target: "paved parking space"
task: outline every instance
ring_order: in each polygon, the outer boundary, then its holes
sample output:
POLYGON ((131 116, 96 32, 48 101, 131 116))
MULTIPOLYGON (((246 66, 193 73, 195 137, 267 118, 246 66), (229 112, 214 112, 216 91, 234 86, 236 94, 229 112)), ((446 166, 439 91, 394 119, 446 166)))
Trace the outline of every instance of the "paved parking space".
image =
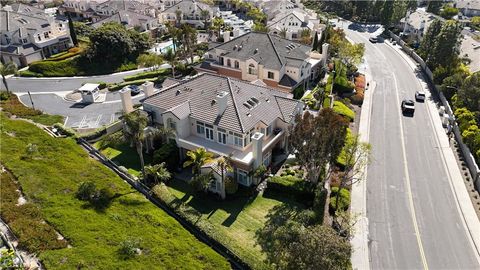
MULTIPOLYGON (((108 102, 104 103, 84 104, 68 102, 58 95, 52 94, 32 94, 31 96, 36 109, 44 111, 45 113, 61 115, 65 117, 65 126, 75 128, 96 128, 104 125, 108 125, 118 119, 121 114, 122 108, 120 100, 116 99, 112 99, 108 102)), ((32 106, 28 95, 21 95, 20 100, 26 105, 30 107, 32 106)), ((136 97, 133 103, 139 103, 140 97, 136 97)))

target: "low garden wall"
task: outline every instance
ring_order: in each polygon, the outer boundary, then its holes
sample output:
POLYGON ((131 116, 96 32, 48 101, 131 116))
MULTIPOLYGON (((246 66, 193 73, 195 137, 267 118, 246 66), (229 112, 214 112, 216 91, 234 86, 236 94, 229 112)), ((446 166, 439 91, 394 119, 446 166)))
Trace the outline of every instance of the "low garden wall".
MULTIPOLYGON (((400 37, 389 31, 390 37, 394 39, 410 57, 411 57, 419 64, 429 81, 428 82, 430 86, 438 96, 441 102, 442 106, 444 106, 446 111, 450 116, 454 115, 452 110, 447 100, 442 92, 438 90, 436 86, 433 82, 433 75, 432 71, 428 68, 425 62, 413 49, 408 47, 404 41, 400 39, 400 37)), ((455 139, 461 151, 468 168, 475 184, 476 189, 480 192, 480 170, 475 160, 473 155, 467 145, 463 141, 462 137, 461 132, 456 122, 452 127, 455 139)))

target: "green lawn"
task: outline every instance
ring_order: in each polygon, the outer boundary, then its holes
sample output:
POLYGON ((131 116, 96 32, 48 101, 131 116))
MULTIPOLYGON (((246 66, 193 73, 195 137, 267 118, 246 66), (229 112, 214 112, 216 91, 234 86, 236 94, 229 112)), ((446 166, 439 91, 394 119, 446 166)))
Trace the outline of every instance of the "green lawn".
POLYGON ((48 269, 228 269, 230 266, 226 260, 207 246, 200 242, 171 217, 148 201, 111 171, 93 159, 71 139, 59 139, 53 138, 31 124, 20 120, 11 120, 0 114, 0 126, 2 145, 0 160, 17 178, 28 201, 38 206, 44 219, 65 237, 71 247, 59 249, 51 249, 39 252, 39 257, 48 269), (92 181, 100 188, 109 187, 114 194, 109 207, 103 210, 96 210, 87 203, 74 198, 74 193, 82 181, 92 181), (118 252, 123 241, 132 239, 139 240, 142 253, 129 259, 122 258, 118 252), (30 158, 25 158, 25 150, 28 143, 36 144, 39 152, 30 158))
MULTIPOLYGON (((131 147, 127 144, 118 144, 120 145, 110 146, 101 150, 102 155, 103 154, 117 164, 123 166, 128 169, 129 173, 135 176, 139 176, 141 169, 139 157, 136 151, 136 147, 131 147)), ((144 153, 144 160, 145 164, 150 164, 152 161, 152 155, 144 153)), ((94 145, 98 150, 98 142, 94 145)))
POLYGON ((263 262, 267 258, 262 252, 260 247, 256 243, 256 231, 263 227, 267 219, 266 216, 276 206, 285 205, 302 207, 302 206, 289 200, 282 198, 271 198, 265 197, 261 194, 250 197, 246 195, 240 195, 235 198, 228 198, 224 201, 219 201, 208 195, 192 193, 191 187, 183 181, 174 179, 168 185, 170 193, 190 206, 202 214, 200 219, 207 220, 209 224, 215 228, 212 230, 217 232, 216 239, 220 241, 254 269, 270 269, 271 267, 263 262))

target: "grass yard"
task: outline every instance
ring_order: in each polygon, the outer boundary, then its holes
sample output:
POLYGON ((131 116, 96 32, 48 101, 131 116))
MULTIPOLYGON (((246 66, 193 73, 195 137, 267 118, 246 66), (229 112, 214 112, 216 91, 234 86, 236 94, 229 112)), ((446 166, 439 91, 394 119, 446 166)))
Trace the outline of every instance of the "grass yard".
POLYGON ((254 269, 269 269, 272 267, 264 263, 266 256, 262 252, 260 246, 256 244, 256 232, 263 227, 267 219, 266 216, 274 207, 282 205, 301 207, 301 205, 289 200, 282 198, 271 198, 265 197, 261 194, 254 197, 243 196, 238 196, 235 198, 228 198, 224 201, 219 201, 208 195, 198 194, 193 194, 190 186, 183 181, 174 179, 170 182, 168 186, 170 193, 202 214, 200 218, 209 222, 213 227, 213 231, 217 232, 216 238, 254 269))
MULTIPOLYGON (((118 144, 120 145, 110 146, 105 148, 101 150, 101 153, 114 162, 118 165, 127 168, 129 173, 134 176, 138 177, 141 172, 140 160, 135 147, 131 147, 127 144, 118 144)), ((151 154, 144 153, 144 160, 146 165, 151 163, 153 158, 151 154)), ((98 149, 99 147, 98 142, 93 145, 98 149)))
POLYGON ((8 119, 2 112, 0 116, 0 129, 2 141, 0 156, 1 163, 10 170, 17 179, 28 202, 38 207, 43 219, 63 236, 71 247, 39 251, 39 257, 48 269, 227 269, 231 267, 226 260, 207 246, 200 242, 176 221, 164 212, 153 205, 111 171, 93 159, 71 139, 59 139, 53 138, 26 121, 8 119), (80 183, 86 181, 93 181, 98 188, 109 188, 115 195, 109 198, 110 205, 105 210, 96 210, 86 202, 76 199, 74 195, 80 183), (122 256, 119 252, 127 241, 135 242, 141 253, 128 258, 122 256), (36 144, 39 151, 27 155, 26 148, 29 143, 36 144))
POLYGON ((59 115, 54 115, 44 114, 42 111, 33 109, 23 105, 15 94, 8 94, 4 92, 1 98, 0 104, 5 112, 15 115, 19 117, 29 119, 33 121, 47 126, 51 126, 56 123, 64 123, 64 117, 59 115))

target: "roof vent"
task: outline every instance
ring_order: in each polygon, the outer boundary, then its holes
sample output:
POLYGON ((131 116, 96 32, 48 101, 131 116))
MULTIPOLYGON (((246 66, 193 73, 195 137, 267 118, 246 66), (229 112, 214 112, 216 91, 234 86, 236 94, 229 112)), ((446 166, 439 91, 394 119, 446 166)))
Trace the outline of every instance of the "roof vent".
POLYGON ((249 103, 245 102, 242 104, 249 109, 252 109, 252 107, 249 103))
POLYGON ((249 112, 246 113, 247 117, 251 117, 251 113, 249 112))
POLYGON ((271 99, 267 98, 265 100, 267 103, 271 101, 269 100, 271 99))
POLYGON ((179 88, 176 92, 176 96, 177 95, 181 94, 181 90, 179 88))
POLYGON ((217 102, 214 98, 211 102, 211 106, 215 105, 217 102))
POLYGON ((243 47, 243 45, 239 45, 238 50, 239 52, 243 47))
POLYGON ((235 45, 234 48, 234 50, 238 49, 238 45, 235 45))
POLYGON ((258 49, 257 47, 254 51, 254 54, 257 54, 258 53, 258 49))
POLYGON ((259 103, 259 101, 256 97, 252 97, 251 100, 257 104, 259 103))

